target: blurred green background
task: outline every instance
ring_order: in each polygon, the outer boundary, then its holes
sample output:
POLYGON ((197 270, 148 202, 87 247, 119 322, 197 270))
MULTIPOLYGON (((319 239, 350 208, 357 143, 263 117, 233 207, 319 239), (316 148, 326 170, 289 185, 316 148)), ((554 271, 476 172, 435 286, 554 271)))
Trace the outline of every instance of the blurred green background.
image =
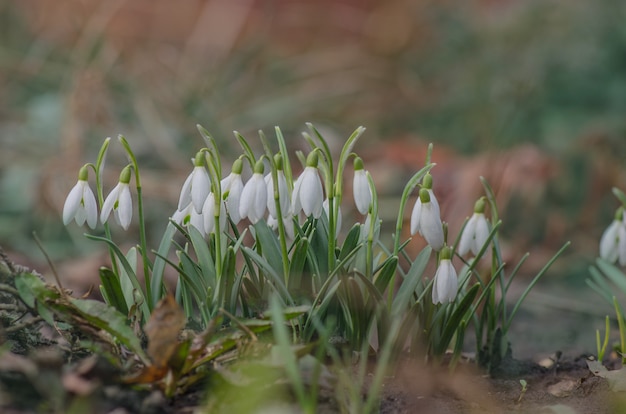
MULTIPOLYGON (((80 165, 94 160, 103 138, 123 133, 139 155, 148 205, 149 234, 156 238, 176 204, 179 188, 190 168, 189 160, 203 143, 194 127, 199 122, 216 136, 227 166, 239 152, 231 133, 237 129, 253 142, 258 128, 270 135, 279 124, 294 149, 302 146, 299 133, 310 120, 338 146, 359 124, 369 128, 356 148, 364 157, 383 198, 393 206, 382 214, 393 218, 396 200, 407 177, 423 163, 427 142, 435 142, 435 192, 444 200, 444 217, 456 231, 480 194, 479 175, 487 176, 498 193, 507 252, 513 259, 531 250, 531 269, 541 265, 567 240, 574 241, 567 258, 557 264, 554 277, 582 287, 603 228, 608 226, 617 203, 609 193, 612 186, 626 187, 626 3, 618 0, 489 0, 461 1, 393 0, 384 1, 136 0, 0 0, 0 244, 20 261, 44 267, 31 233, 36 231, 55 261, 87 255, 103 247, 82 238, 83 228, 61 226, 60 213, 65 196, 75 182, 80 165)), ((107 160, 107 189, 113 185, 126 159, 115 144, 107 160)), ((125 235, 132 244, 135 233, 125 235)))

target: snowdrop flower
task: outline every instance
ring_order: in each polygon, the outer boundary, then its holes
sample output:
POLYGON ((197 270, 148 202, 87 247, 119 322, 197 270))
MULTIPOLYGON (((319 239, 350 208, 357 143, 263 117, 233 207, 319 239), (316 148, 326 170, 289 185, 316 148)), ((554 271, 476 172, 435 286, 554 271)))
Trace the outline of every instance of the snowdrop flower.
POLYGON ((263 160, 259 160, 254 167, 254 174, 245 185, 241 194, 239 209, 239 213, 242 219, 247 217, 253 225, 256 223, 264 216, 267 205, 267 190, 265 180, 263 176, 264 168, 263 160))
POLYGON ((458 254, 462 256, 471 251, 476 256, 489 237, 489 228, 487 220, 484 215, 485 205, 484 197, 482 197, 475 203, 474 212, 471 218, 467 221, 459 242, 458 249, 458 254))
POLYGON ((432 292, 432 300, 434 304, 443 303, 452 303, 456 297, 458 286, 458 280, 456 271, 451 261, 451 249, 447 246, 442 248, 440 256, 440 262, 434 277, 432 292))
POLYGON ((353 195, 356 206, 359 212, 364 215, 368 212, 372 202, 372 195, 368 177, 368 172, 364 170, 362 158, 356 157, 354 161, 353 195))
POLYGON ((295 182, 292 197, 293 214, 296 215, 302 210, 306 216, 312 215, 315 219, 321 217, 323 202, 323 190, 321 180, 317 171, 318 157, 317 152, 312 151, 307 158, 306 166, 303 172, 295 182))
POLYGON ((129 184, 131 176, 131 167, 127 166, 122 170, 118 184, 108 195, 103 204, 100 218, 103 225, 106 221, 113 210, 116 222, 125 230, 127 230, 130 224, 132 217, 132 200, 130 192, 129 184))
POLYGON ((196 212, 194 207, 190 202, 187 207, 182 210, 178 210, 172 215, 171 219, 178 224, 187 227, 192 226, 198 230, 201 233, 202 237, 205 237, 206 233, 204 229, 204 222, 202 214, 196 212))
POLYGON ((282 163, 282 157, 279 153, 275 158, 276 159, 277 171, 277 178, 278 190, 275 194, 274 181, 271 173, 265 176, 265 181, 267 188, 267 206, 270 216, 277 218, 279 215, 276 206, 276 197, 278 197, 278 201, 280 208, 281 215, 283 218, 290 215, 291 202, 288 188, 286 178, 284 174, 282 163))
POLYGON ((79 171, 79 176, 77 182, 68 195, 63 207, 63 221, 65 226, 73 220, 81 227, 86 221, 90 228, 94 229, 97 224, 97 207, 95 197, 88 183, 88 168, 86 164, 79 171))
MULTIPOLYGON (((289 213, 288 215, 282 218, 283 223, 286 235, 288 239, 293 240, 295 237, 293 218, 289 213)), ((267 221, 268 226, 274 231, 278 230, 278 220, 271 215, 269 215, 267 221)))
POLYGON ((425 188, 421 188, 419 192, 419 196, 412 211, 410 228, 411 236, 419 232, 435 251, 440 251, 444 244, 444 238, 443 229, 438 204, 433 203, 430 197, 429 190, 425 188))
POLYGON ((215 221, 216 217, 219 219, 219 227, 220 231, 224 231, 226 227, 226 211, 225 204, 223 200, 219 200, 220 209, 219 216, 216 216, 216 203, 215 197, 213 193, 209 193, 203 207, 202 211, 203 223, 203 227, 206 234, 209 234, 215 232, 215 221))
POLYGON ((626 265, 626 225, 623 220, 624 214, 624 210, 621 206, 617 210, 613 221, 604 232, 601 238, 599 248, 600 257, 612 263, 616 262, 619 258, 620 265, 626 265))
POLYGON ((222 196, 226 203, 226 207, 231 219, 235 225, 238 224, 241 218, 239 211, 241 196, 244 186, 241 174, 243 167, 243 163, 241 159, 237 159, 233 164, 231 173, 221 181, 221 186, 222 196))
POLYGON ((211 182, 207 171, 204 165, 204 155, 202 151, 199 151, 194 158, 194 168, 185 181, 181 190, 178 206, 178 210, 181 211, 190 203, 192 203, 197 213, 201 212, 207 196, 210 191, 211 182))

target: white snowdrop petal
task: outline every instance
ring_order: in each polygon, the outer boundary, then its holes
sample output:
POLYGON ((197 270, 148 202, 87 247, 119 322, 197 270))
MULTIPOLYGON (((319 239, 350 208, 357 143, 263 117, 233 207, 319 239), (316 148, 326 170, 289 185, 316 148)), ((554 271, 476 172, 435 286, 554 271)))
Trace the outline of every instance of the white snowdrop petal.
POLYGON ((106 198, 102 206, 100 217, 101 222, 104 223, 106 222, 118 199, 118 195, 120 188, 121 183, 118 183, 106 198))
POLYGON ((319 218, 322 212, 323 198, 323 191, 321 181, 316 169, 313 167, 306 167, 303 175, 299 193, 300 202, 302 206, 302 209, 307 216, 311 215, 315 218, 319 218))
POLYGON ((227 209, 230 215, 231 220, 236 224, 241 220, 241 216, 239 212, 241 203, 240 201, 243 188, 243 182, 240 176, 232 180, 229 193, 227 197, 227 209))
POLYGON ((457 248, 457 252, 460 256, 464 256, 466 254, 470 251, 472 246, 472 242, 474 238, 476 223, 476 219, 474 215, 469 218, 463 230, 457 248))
POLYGON ((600 243, 599 249, 600 257, 612 263, 616 261, 618 257, 617 244, 618 246, 618 233, 621 222, 615 219, 604 232, 601 238, 600 243))
POLYGON ((69 224, 75 217, 77 212, 80 207, 81 203, 81 199, 83 195, 83 185, 80 183, 85 181, 78 181, 75 185, 70 191, 65 201, 63 211, 63 221, 64 225, 69 224))
POLYGON ((127 183, 123 185, 119 192, 119 201, 117 209, 118 214, 119 222, 123 229, 126 230, 129 228, 132 218, 132 198, 130 193, 130 189, 127 183))
POLYGON ((208 195, 210 191, 210 180, 207 172, 205 168, 196 166, 192 174, 193 176, 191 186, 191 199, 195 209, 196 209, 196 212, 200 212, 208 195))
POLYGON ((372 200, 371 191, 365 170, 363 169, 355 171, 353 181, 353 194, 356 207, 359 212, 364 215, 368 213, 372 200))
POLYGON ((477 217, 474 232, 474 238, 472 248, 473 255, 477 255, 487 240, 489 235, 489 226, 484 214, 478 213, 474 213, 477 217))
POLYGON ((185 209, 192 201, 191 196, 191 188, 192 184, 193 172, 189 174, 184 183, 181 190, 178 205, 178 210, 181 211, 185 209))
POLYGON ((98 220, 96 199, 91 189, 87 184, 85 187, 83 194, 83 207, 85 212, 86 218, 87 223, 90 228, 95 229, 98 220))
POLYGON ((432 189, 428 189, 427 191, 428 191, 430 199, 430 201, 435 209, 438 215, 440 216, 440 207, 437 199, 432 189))
POLYGON ((423 203, 421 209, 421 213, 419 221, 422 235, 435 251, 440 251, 444 244, 444 237, 442 223, 440 218, 434 206, 429 202, 427 203, 423 203))
POLYGON ((421 211, 422 205, 421 201, 418 196, 418 198, 411 213, 410 232, 411 235, 415 235, 416 233, 421 232, 420 225, 421 211))

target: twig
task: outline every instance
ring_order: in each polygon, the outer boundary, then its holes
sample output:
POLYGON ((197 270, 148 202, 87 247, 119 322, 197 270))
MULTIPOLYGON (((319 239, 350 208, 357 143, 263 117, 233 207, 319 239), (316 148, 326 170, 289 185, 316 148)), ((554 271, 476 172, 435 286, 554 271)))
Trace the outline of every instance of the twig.
POLYGON ((35 324, 43 320, 41 317, 37 316, 30 320, 4 329, 5 334, 6 333, 11 333, 17 331, 18 331, 27 327, 35 324))
POLYGON ((66 295, 61 282, 59 276, 53 263, 51 259, 44 248, 43 245, 39 239, 35 232, 33 232, 33 237, 36 243, 41 251, 45 257, 47 262, 50 267, 53 274, 56 282, 60 290, 62 295, 66 295))

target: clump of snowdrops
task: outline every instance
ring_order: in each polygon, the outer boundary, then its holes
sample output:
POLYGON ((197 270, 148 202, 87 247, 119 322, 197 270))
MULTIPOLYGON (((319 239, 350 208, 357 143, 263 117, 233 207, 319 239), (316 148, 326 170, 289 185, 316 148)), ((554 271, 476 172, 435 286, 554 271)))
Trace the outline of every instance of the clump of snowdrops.
POLYGON ((95 162, 81 167, 76 185, 69 193, 63 211, 64 223, 86 224, 94 230, 101 221, 104 233, 86 235, 89 239, 104 242, 111 253, 111 268, 100 269, 100 290, 106 302, 134 322, 145 323, 158 302, 169 292, 163 276, 168 265, 179 275, 172 293, 185 312, 188 326, 203 329, 220 313, 236 319, 262 316, 270 307, 305 307, 306 312, 291 321, 293 340, 306 343, 322 337, 365 352, 372 346, 438 360, 451 350, 453 364, 460 357, 467 329, 472 326, 476 337, 478 360, 487 367, 502 359, 508 346, 506 334, 522 301, 559 253, 536 276, 511 309, 506 302, 507 292, 524 259, 506 276, 498 239, 499 219, 494 193, 482 178, 485 195, 478 199, 460 234, 451 238, 442 219, 432 175, 431 144, 425 161, 406 184, 401 198, 391 247, 380 242, 381 224, 376 186, 363 161, 353 150, 365 129, 359 126, 346 141, 336 160, 326 140, 311 123, 308 128, 302 135, 311 150, 290 155, 280 129, 276 127, 274 141, 259 133, 263 151, 255 154, 247 139, 235 131, 235 138, 243 149, 240 156, 224 166, 215 140, 203 127, 197 126, 205 144, 192 159, 191 172, 182 185, 177 207, 172 214, 159 246, 153 251, 146 244, 140 170, 128 140, 118 137, 131 162, 120 173, 119 183, 106 196, 102 175, 110 139, 106 139, 95 162), (124 231, 130 228, 136 213, 140 244, 124 253, 112 238, 111 216, 124 231), (424 238, 427 244, 414 258, 407 253, 404 226, 408 221, 411 236, 424 238), (342 207, 353 202, 360 216, 354 221, 342 217, 342 207), (351 184, 353 200, 344 200, 345 186, 351 184), (95 176, 96 196, 90 188, 90 172, 95 176), (353 169, 353 182, 346 182, 345 171, 353 169), (428 262, 436 262, 435 273, 426 272, 428 262), (479 272, 477 263, 490 260, 492 265, 482 266, 479 272), (415 195, 416 199, 408 212, 407 205, 415 195))

